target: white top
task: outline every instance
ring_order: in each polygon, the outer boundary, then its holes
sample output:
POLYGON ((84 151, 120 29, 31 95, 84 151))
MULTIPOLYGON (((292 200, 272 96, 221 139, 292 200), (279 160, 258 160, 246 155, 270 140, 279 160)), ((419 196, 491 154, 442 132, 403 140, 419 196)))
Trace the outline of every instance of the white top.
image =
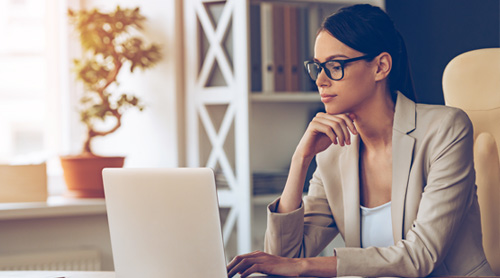
POLYGON ((361 246, 364 248, 372 246, 379 247, 386 247, 394 245, 393 235, 392 231, 391 208, 391 202, 372 208, 367 208, 361 205, 361 246))

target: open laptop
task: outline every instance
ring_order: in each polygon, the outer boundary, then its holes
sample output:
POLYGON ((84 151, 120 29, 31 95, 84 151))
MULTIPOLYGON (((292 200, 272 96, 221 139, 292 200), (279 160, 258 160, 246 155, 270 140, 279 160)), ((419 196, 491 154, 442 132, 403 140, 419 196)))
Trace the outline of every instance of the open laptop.
POLYGON ((138 169, 122 168, 109 168, 103 170, 104 188, 116 277, 121 278, 135 278, 139 277, 158 278, 174 278, 197 277, 227 278, 226 267, 214 174, 212 170, 207 168, 138 169))

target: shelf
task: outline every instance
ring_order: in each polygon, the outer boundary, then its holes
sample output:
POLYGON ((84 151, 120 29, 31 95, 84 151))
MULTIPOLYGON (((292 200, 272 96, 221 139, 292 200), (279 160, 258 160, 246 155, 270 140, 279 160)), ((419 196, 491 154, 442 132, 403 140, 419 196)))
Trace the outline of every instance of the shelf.
POLYGON ((313 103, 315 102, 320 103, 320 97, 318 92, 310 91, 312 92, 285 92, 273 93, 253 92, 249 95, 252 102, 282 102, 280 103, 287 102, 309 102, 313 103))
POLYGON ((66 217, 66 216, 106 214, 105 199, 74 199, 57 196, 52 196, 47 199, 47 202, 17 203, 4 203, 0 204, 0 220, 24 219, 37 218, 66 217))

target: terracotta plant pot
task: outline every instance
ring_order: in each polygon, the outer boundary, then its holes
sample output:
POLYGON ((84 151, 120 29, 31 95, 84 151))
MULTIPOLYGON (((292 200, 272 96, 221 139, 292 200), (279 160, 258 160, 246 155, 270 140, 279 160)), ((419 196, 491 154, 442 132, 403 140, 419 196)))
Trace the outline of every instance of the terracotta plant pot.
POLYGON ((89 155, 78 155, 74 156, 60 156, 61 163, 64 173, 64 177, 68 190, 67 196, 79 198, 104 198, 104 191, 102 177, 102 170, 105 168, 118 168, 123 167, 125 157, 109 157, 89 155))

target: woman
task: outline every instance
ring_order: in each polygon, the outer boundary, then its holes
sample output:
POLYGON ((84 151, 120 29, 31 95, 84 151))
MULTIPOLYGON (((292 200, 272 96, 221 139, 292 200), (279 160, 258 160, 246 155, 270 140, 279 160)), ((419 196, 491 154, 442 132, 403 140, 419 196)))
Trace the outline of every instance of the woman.
POLYGON ((359 276, 485 276, 493 274, 483 252, 479 210, 476 193, 472 148, 473 142, 472 125, 466 114, 458 109, 443 106, 415 104, 415 101, 404 42, 390 19, 381 9, 368 5, 355 5, 341 10, 324 21, 315 41, 315 59, 305 64, 312 79, 316 82, 327 113, 320 113, 311 121, 292 158, 289 176, 281 197, 269 206, 265 251, 238 256, 228 265, 229 277, 241 272, 243 278, 254 272, 288 276, 313 276, 324 277, 354 275, 359 276), (347 248, 336 248, 332 257, 315 257, 340 231, 347 248), (317 169, 311 181, 308 196, 302 200, 303 186, 308 166, 316 154, 317 169))

